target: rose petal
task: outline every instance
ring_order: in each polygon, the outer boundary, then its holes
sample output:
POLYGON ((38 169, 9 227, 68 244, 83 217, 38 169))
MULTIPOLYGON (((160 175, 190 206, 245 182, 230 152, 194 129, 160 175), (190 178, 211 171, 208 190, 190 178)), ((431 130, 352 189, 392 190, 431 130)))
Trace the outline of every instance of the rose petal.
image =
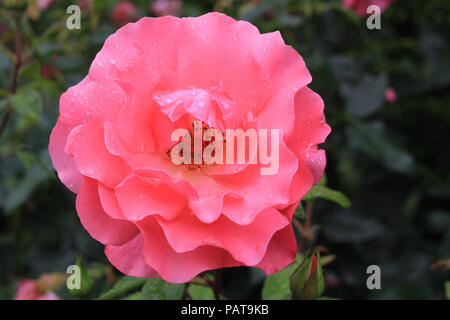
POLYGON ((187 282, 203 271, 220 268, 240 265, 240 263, 233 259, 227 251, 216 247, 206 246, 199 247, 192 251, 183 253, 178 253, 174 251, 168 243, 161 228, 153 217, 149 217, 137 223, 144 237, 144 258, 147 264, 156 270, 161 277, 168 282, 177 283, 182 283, 187 282))
POLYGON ((149 266, 146 263, 143 256, 143 243, 144 245, 142 234, 139 233, 133 238, 127 242, 119 246, 107 245, 105 247, 105 254, 110 262, 121 272, 128 275, 138 277, 149 277, 154 278, 159 276, 157 272, 149 266))
POLYGON ((109 153, 105 146, 103 133, 103 129, 97 121, 92 120, 85 124, 79 126, 72 130, 68 137, 66 149, 66 153, 74 157, 78 170, 84 175, 100 181, 110 188, 114 188, 118 184, 129 174, 130 170, 126 163, 121 159, 109 153))
POLYGON ((143 219, 149 215, 159 215, 167 220, 172 220, 185 211, 187 207, 187 203, 183 196, 179 194, 168 186, 157 179, 149 179, 145 180, 135 176, 130 176, 121 183, 116 189, 116 193, 119 205, 126 219, 134 221, 138 221, 143 219))
POLYGON ((258 263, 264 255, 268 244, 274 233, 289 224, 288 220, 276 210, 272 208, 268 208, 258 214, 251 225, 237 225, 223 216, 214 222, 209 224, 203 223, 193 215, 185 214, 176 219, 169 221, 156 217, 163 230, 169 244, 177 252, 186 252, 191 251, 201 246, 209 245, 225 249, 237 260, 246 265, 252 265, 258 263))
POLYGON ((98 184, 95 180, 85 177, 84 176, 80 191, 77 196, 76 203, 76 207, 80 220, 84 227, 93 238, 104 244, 120 245, 126 243, 138 233, 138 229, 131 223, 129 221, 116 219, 111 218, 103 209, 101 205, 98 193, 98 184))
POLYGON ((49 153, 54 167, 58 174, 59 179, 73 192, 76 193, 79 191, 81 184, 82 176, 77 168, 73 157, 65 153, 65 150, 67 142, 67 138, 71 129, 60 120, 58 120, 50 135, 49 146, 49 153))

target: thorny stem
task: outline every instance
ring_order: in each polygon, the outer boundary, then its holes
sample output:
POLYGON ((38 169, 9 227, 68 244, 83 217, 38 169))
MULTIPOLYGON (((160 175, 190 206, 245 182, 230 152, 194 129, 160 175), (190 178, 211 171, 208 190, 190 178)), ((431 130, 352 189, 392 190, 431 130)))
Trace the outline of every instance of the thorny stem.
POLYGON ((312 212, 312 206, 313 208, 312 202, 307 202, 306 204, 305 211, 306 219, 305 223, 305 227, 308 229, 310 228, 312 212))
POLYGON ((214 280, 209 279, 209 278, 206 274, 202 274, 201 277, 212 290, 214 294, 214 296, 216 300, 220 300, 220 299, 222 292, 222 274, 220 269, 216 269, 214 275, 214 280))
MULTIPOLYGON (((14 39, 15 47, 15 52, 16 58, 11 85, 9 90, 11 94, 15 93, 17 88, 18 76, 20 68, 22 63, 21 56, 21 49, 22 49, 20 36, 18 28, 16 26, 15 31, 15 35, 14 39)), ((0 125, 0 138, 4 130, 9 119, 10 114, 12 109, 11 103, 9 103, 2 118, 0 125)))
POLYGON ((221 269, 216 269, 215 271, 214 280, 214 284, 213 288, 214 294, 216 300, 220 300, 220 299, 222 292, 222 273, 221 269))
POLYGON ((185 297, 189 300, 193 300, 193 299, 188 290, 188 286, 185 287, 185 291, 184 293, 185 297))
POLYGON ((311 228, 311 223, 312 209, 313 205, 312 202, 307 202, 305 208, 305 213, 306 217, 305 222, 303 226, 296 220, 294 220, 294 224, 297 228, 300 231, 301 235, 300 245, 298 251, 299 252, 301 253, 303 249, 306 242, 310 237, 309 233, 313 230, 311 228))

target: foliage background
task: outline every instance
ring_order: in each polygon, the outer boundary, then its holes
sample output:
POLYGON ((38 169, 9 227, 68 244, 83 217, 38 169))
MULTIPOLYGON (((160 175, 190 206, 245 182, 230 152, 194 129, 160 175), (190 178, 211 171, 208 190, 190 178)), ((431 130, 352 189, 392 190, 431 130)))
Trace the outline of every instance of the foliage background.
MULTIPOLYGON (((292 45, 303 57, 313 77, 312 88, 324 98, 326 118, 333 130, 323 147, 327 150, 328 164, 326 171, 329 187, 342 191, 352 202, 351 208, 343 208, 333 202, 318 199, 314 201, 312 222, 320 226, 307 246, 321 245, 337 257, 325 267, 326 284, 325 295, 345 299, 445 299, 444 282, 449 280, 449 270, 429 267, 438 260, 450 258, 450 52, 449 46, 450 2, 438 0, 398 0, 382 14, 382 30, 367 30, 364 19, 342 6, 340 0, 218 0, 184 0, 180 16, 196 16, 216 9, 254 24, 263 32, 280 30, 287 44, 292 45), (382 289, 370 291, 366 286, 366 267, 372 264, 380 265, 382 272, 382 289), (394 103, 387 102, 383 96, 387 87, 395 88, 398 98, 394 103)), ((56 121, 60 94, 83 78, 106 37, 118 28, 108 19, 116 0, 95 0, 93 11, 83 11, 80 31, 65 28, 66 8, 76 1, 57 0, 45 10, 17 8, 13 10, 0 7, 0 116, 12 104, 11 116, 0 139, 0 299, 11 299, 14 295, 19 280, 26 278, 38 278, 42 273, 62 272, 81 255, 95 281, 91 291, 80 297, 93 298, 111 286, 121 274, 110 267, 103 253, 103 247, 89 236, 80 223, 75 211, 74 196, 58 181, 52 168, 47 149, 49 134, 56 121), (15 32, 22 38, 22 61, 15 95, 9 93, 15 65, 15 32)), ((247 268, 233 268, 224 271, 224 295, 231 299, 260 298, 264 279, 263 271, 247 268)), ((154 15, 149 9, 150 1, 135 1, 139 16, 154 15)), ((77 298, 63 288, 56 292, 65 299, 77 298)))

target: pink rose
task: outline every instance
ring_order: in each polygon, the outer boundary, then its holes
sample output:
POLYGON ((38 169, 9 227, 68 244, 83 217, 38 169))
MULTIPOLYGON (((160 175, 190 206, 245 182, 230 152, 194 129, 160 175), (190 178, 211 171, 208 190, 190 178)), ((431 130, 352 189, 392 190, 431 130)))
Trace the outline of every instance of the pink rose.
POLYGON ((36 281, 27 279, 26 280, 22 280, 19 284, 14 300, 61 300, 54 292, 50 291, 43 291, 38 288, 36 281))
POLYGON ((118 26, 122 26, 130 22, 133 22, 137 20, 137 12, 136 7, 132 2, 128 1, 119 1, 114 7, 110 15, 110 22, 118 26))
POLYGON ((186 282, 205 270, 235 266, 251 266, 264 269, 267 274, 274 273, 292 262, 296 255, 296 241, 291 224, 293 214, 301 198, 322 176, 326 161, 325 152, 316 148, 329 135, 330 127, 325 123, 322 98, 306 86, 312 79, 301 56, 291 47, 285 44, 279 32, 261 34, 251 23, 235 20, 221 13, 211 13, 195 18, 178 18, 172 17, 146 18, 125 26, 109 37, 91 65, 89 73, 81 82, 64 93, 60 100, 60 116, 50 138, 49 151, 54 165, 62 182, 77 195, 76 208, 81 222, 92 237, 105 245, 105 253, 111 263, 125 274, 142 277, 161 277, 170 282, 186 282), (226 128, 259 128, 279 130, 279 170, 273 175, 260 175, 261 164, 203 164, 195 167, 185 164, 175 165, 168 154, 176 142, 170 140, 175 129, 190 128, 195 119, 223 132, 226 128))
POLYGON ((388 87, 385 92, 385 98, 388 102, 393 103, 395 103, 397 99, 397 95, 395 89, 388 87))
POLYGON ((154 14, 158 16, 171 15, 178 15, 180 10, 182 6, 182 2, 179 0, 155 0, 157 1, 153 1, 150 5, 150 9, 154 14))
POLYGON ((345 7, 353 9, 358 15, 362 16, 366 16, 368 15, 367 10, 368 7, 372 5, 376 5, 380 7, 381 12, 382 12, 394 2, 396 0, 343 0, 342 5, 345 7))

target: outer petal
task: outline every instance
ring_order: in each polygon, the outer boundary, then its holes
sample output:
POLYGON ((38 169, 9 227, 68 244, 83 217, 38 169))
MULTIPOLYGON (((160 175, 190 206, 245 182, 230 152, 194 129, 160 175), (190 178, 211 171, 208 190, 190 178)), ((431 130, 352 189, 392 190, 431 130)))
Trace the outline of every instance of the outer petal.
POLYGON ((146 264, 143 255, 143 244, 144 244, 142 235, 140 233, 134 237, 134 238, 120 246, 106 245, 105 248, 105 253, 109 261, 119 270, 125 274, 137 277, 150 277, 154 278, 159 276, 157 272, 146 264))
POLYGON ((112 219, 103 209, 101 205, 98 193, 98 184, 95 180, 85 177, 84 177, 80 191, 77 196, 76 203, 76 207, 80 220, 84 227, 94 239, 104 244, 121 245, 135 237, 139 230, 131 223, 125 220, 112 219))
POLYGON ((295 153, 300 159, 304 159, 307 166, 313 175, 315 184, 321 178, 326 164, 325 152, 317 150, 317 145, 323 143, 331 130, 329 126, 325 121, 325 118, 323 113, 324 105, 323 101, 317 93, 306 87, 298 91, 295 97, 295 109, 296 133, 288 138, 287 144, 295 153))
POLYGON ((73 157, 66 154, 65 149, 67 142, 67 137, 70 132, 70 128, 61 121, 59 119, 55 127, 54 127, 50 136, 49 147, 49 151, 53 165, 57 172, 59 178, 72 192, 77 193, 80 189, 82 177, 75 164, 73 157))
POLYGON ((105 146, 104 142, 103 129, 97 121, 92 120, 85 124, 77 127, 69 134, 66 151, 69 155, 73 155, 78 169, 84 175, 100 181, 109 187, 113 188, 118 184, 129 174, 130 170, 126 163, 121 159, 109 153, 105 146))
POLYGON ((160 226, 153 217, 149 217, 138 223, 140 229, 144 237, 144 258, 147 264, 156 270, 161 277, 168 282, 177 283, 187 282, 203 271, 226 267, 237 266, 242 264, 232 258, 228 252, 219 248, 208 246, 203 246, 189 252, 181 253, 176 253, 168 243, 160 226))
POLYGON ((253 266, 264 270, 267 275, 272 274, 284 268, 289 264, 293 262, 296 256, 297 246, 296 240, 293 231, 291 224, 285 228, 277 232, 273 237, 267 249, 267 252, 263 259, 257 264, 253 266))
POLYGON ((295 116, 294 105, 294 98, 297 91, 310 83, 312 79, 303 59, 292 47, 285 44, 279 32, 274 32, 261 35, 257 48, 254 53, 255 58, 268 74, 273 85, 270 92, 270 98, 264 106, 255 114, 255 118, 258 122, 259 127, 269 129, 274 128, 282 130, 285 136, 289 136, 294 129, 294 120, 295 116))
POLYGON ((193 215, 186 214, 172 221, 168 222, 161 218, 155 218, 162 227, 169 243, 176 252, 186 252, 191 251, 201 246, 209 245, 225 249, 237 260, 246 265, 252 265, 258 263, 264 255, 268 244, 274 233, 289 224, 288 220, 276 210, 272 208, 268 208, 258 214, 253 223, 245 226, 235 224, 223 216, 213 223, 209 224, 205 224, 200 221, 193 215))

